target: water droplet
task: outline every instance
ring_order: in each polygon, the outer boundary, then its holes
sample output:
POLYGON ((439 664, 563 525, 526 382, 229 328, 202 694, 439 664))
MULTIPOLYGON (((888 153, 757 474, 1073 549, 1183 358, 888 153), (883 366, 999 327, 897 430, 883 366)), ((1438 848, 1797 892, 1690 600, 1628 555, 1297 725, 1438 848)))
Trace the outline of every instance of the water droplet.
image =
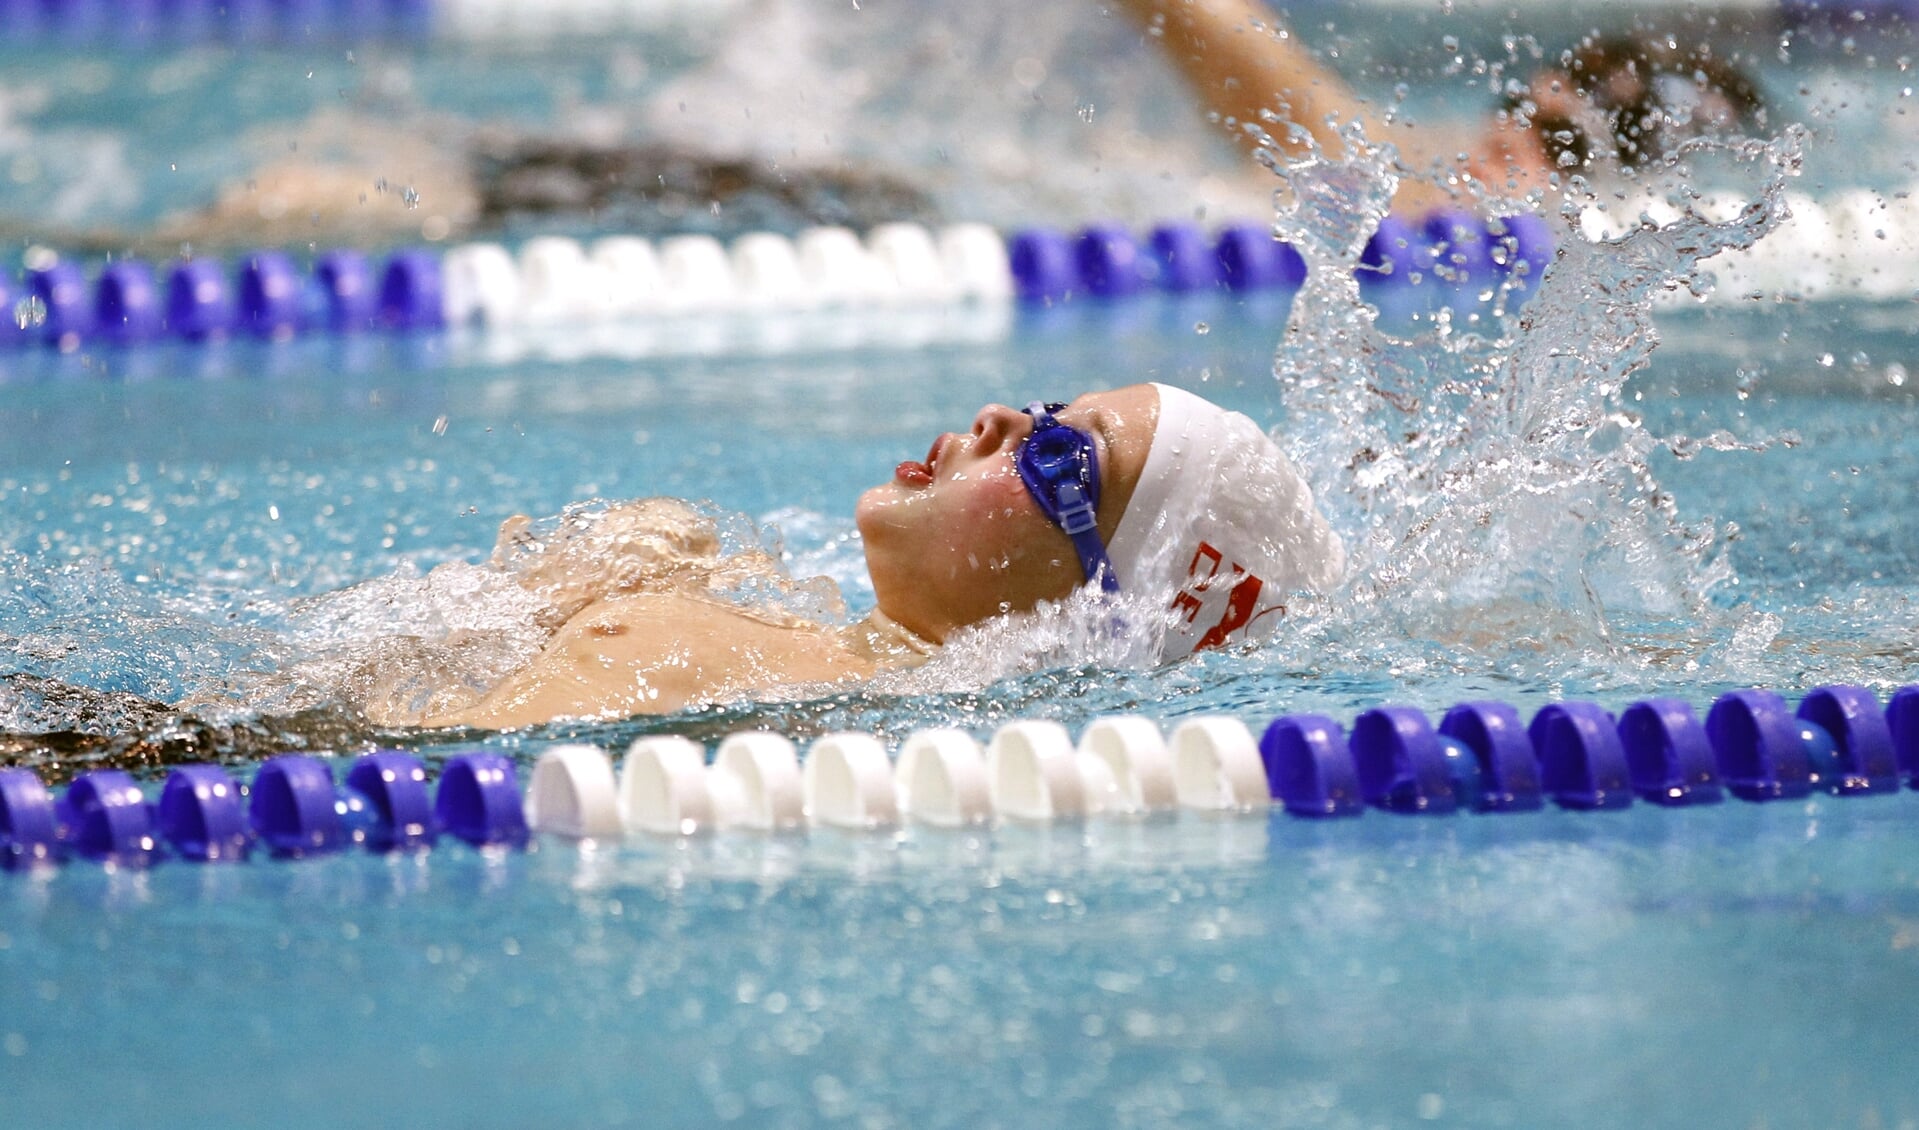
POLYGON ((19 329, 26 330, 38 327, 45 323, 47 315, 46 305, 39 297, 30 295, 19 300, 14 307, 14 320, 19 329))

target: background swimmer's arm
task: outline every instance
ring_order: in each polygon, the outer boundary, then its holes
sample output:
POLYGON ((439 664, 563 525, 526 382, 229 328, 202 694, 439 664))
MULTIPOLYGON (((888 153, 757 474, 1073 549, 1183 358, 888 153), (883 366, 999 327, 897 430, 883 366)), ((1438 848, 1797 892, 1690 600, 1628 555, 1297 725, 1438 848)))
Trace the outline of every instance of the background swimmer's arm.
MULTIPOLYGON (((1298 37, 1277 24, 1271 11, 1255 0, 1116 0, 1161 46, 1208 108, 1221 116, 1260 124, 1291 158, 1308 156, 1310 146, 1293 138, 1283 123, 1266 122, 1261 114, 1275 111, 1308 132, 1321 151, 1338 157, 1345 145, 1327 119, 1343 124, 1364 119, 1369 139, 1394 143, 1405 167, 1421 173, 1443 172, 1477 143, 1453 130, 1429 127, 1416 129, 1404 119, 1389 122, 1367 110, 1346 81, 1319 60, 1298 37)), ((1422 208, 1449 201, 1452 193, 1440 181, 1420 176, 1403 178, 1393 201, 1400 208, 1422 208)), ((1469 159, 1466 167, 1495 188, 1523 189, 1506 154, 1497 153, 1469 159)), ((1257 144, 1243 129, 1234 129, 1234 139, 1249 150, 1257 144)))
POLYGON ((562 717, 615 718, 673 712, 695 702, 709 702, 786 685, 835 682, 872 677, 875 664, 849 652, 832 633, 814 627, 773 624, 722 604, 677 593, 620 596, 599 601, 569 620, 528 666, 508 678, 472 707, 426 719, 427 727, 465 726, 494 729, 534 725, 562 717))
MULTIPOLYGON (((1151 37, 1161 39, 1163 50, 1208 107, 1224 117, 1262 125, 1292 157, 1306 156, 1307 147, 1291 139, 1283 125, 1264 121, 1262 114, 1273 110, 1309 132, 1324 152, 1341 153, 1341 143, 1327 122, 1329 115, 1348 122, 1361 114, 1356 98, 1345 82, 1322 63, 1292 34, 1276 27, 1271 11, 1252 0, 1117 0, 1151 37)), ((1249 148, 1255 143, 1243 130, 1234 130, 1235 141, 1249 148)))

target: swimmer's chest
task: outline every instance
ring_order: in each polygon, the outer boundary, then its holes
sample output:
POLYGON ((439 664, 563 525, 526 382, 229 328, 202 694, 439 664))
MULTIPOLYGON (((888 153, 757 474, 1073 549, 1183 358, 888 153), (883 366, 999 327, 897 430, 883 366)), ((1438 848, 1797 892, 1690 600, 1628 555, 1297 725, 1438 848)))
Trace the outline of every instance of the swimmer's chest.
POLYGON ((812 625, 774 624, 720 603, 674 594, 639 594, 603 599, 581 612, 562 630, 559 644, 577 677, 602 683, 607 695, 638 694, 651 709, 674 709, 681 705, 789 683, 829 681, 870 676, 870 664, 849 652, 832 634, 812 625))

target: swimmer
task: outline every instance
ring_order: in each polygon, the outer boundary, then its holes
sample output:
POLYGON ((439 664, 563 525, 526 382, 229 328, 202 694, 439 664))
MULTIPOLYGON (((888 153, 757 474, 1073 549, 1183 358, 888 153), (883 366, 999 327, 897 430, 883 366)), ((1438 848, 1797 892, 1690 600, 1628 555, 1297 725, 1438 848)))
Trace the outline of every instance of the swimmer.
MULTIPOLYGON (((1763 98, 1754 82, 1704 47, 1683 50, 1673 40, 1594 35, 1508 97, 1475 137, 1448 136, 1444 130, 1418 130, 1402 119, 1387 124, 1368 111, 1348 85, 1311 53, 1294 33, 1273 27, 1273 12, 1256 0, 1119 0, 1119 6, 1162 43, 1163 50, 1208 107, 1226 121, 1260 124, 1288 157, 1304 157, 1313 147, 1336 156, 1345 147, 1334 126, 1364 119, 1373 140, 1392 140, 1415 173, 1432 173, 1403 183, 1395 202, 1402 208, 1444 203, 1452 193, 1446 186, 1471 184, 1502 197, 1550 187, 1553 174, 1642 165, 1663 155, 1689 135, 1766 124, 1763 98)), ((1234 132, 1242 146, 1261 144, 1243 129, 1234 132)))
POLYGON ((967 432, 940 435, 922 460, 902 461, 891 480, 862 494, 855 513, 877 606, 863 621, 840 628, 730 603, 715 594, 714 573, 726 571, 710 539, 684 505, 654 499, 619 512, 621 531, 611 542, 525 546, 526 519, 508 520, 495 563, 519 561, 517 579, 555 602, 561 623, 537 656, 470 704, 408 720, 431 727, 513 728, 566 717, 610 719, 753 695, 785 686, 846 684, 924 661, 956 633, 994 617, 1025 613, 1088 586, 1164 612, 1164 624, 1147 625, 1162 661, 1255 637, 1278 624, 1291 593, 1328 591, 1342 579, 1344 546, 1316 507, 1310 489, 1274 442, 1249 419, 1180 389, 1150 383, 1081 396, 1070 404, 988 405, 967 432))
POLYGON ((638 141, 602 132, 530 134, 500 126, 475 127, 441 117, 414 124, 353 113, 323 112, 298 127, 299 147, 276 155, 262 137, 241 146, 259 160, 244 176, 223 184, 209 204, 168 214, 144 232, 97 227, 56 230, 40 219, 28 224, 0 219, 0 234, 77 251, 171 255, 187 245, 203 252, 313 243, 353 246, 595 227, 641 235, 846 225, 864 228, 891 221, 936 222, 942 215, 928 192, 905 175, 857 162, 774 162, 743 153, 710 152, 668 141, 638 141))

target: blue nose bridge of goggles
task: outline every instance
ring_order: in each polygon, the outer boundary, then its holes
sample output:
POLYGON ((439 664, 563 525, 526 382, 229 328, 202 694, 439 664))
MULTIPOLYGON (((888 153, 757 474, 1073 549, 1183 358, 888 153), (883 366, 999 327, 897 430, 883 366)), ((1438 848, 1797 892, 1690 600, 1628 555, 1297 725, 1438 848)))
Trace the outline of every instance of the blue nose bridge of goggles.
POLYGON ((1098 581, 1104 591, 1119 592, 1119 585, 1097 527, 1096 511, 1101 492, 1096 442, 1085 432, 1056 420, 1054 413, 1064 410, 1065 404, 1032 402, 1023 411, 1034 419, 1033 431, 1018 450, 1015 461, 1020 478, 1046 517, 1068 536, 1078 556, 1086 582, 1098 581))

